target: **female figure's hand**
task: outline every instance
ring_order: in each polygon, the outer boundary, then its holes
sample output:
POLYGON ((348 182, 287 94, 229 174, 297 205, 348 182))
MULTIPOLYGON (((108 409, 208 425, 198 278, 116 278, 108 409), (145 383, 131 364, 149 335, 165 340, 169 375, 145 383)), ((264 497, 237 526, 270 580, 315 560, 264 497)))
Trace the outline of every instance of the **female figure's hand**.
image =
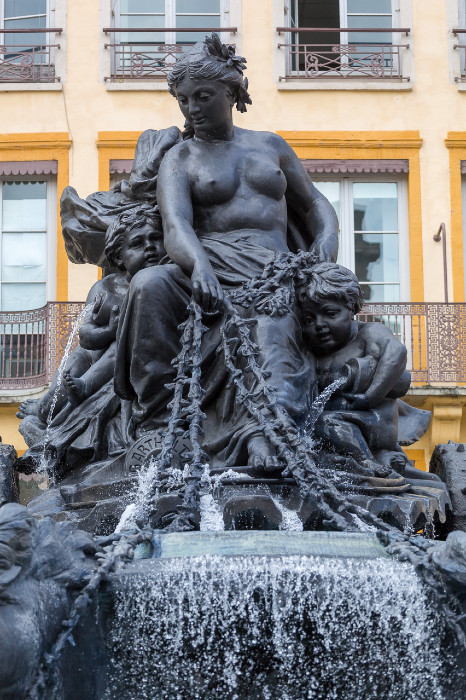
POLYGON ((191 276, 193 293, 194 300, 201 306, 204 311, 209 312, 217 311, 222 307, 223 301, 223 290, 218 280, 210 266, 202 265, 195 265, 191 276))

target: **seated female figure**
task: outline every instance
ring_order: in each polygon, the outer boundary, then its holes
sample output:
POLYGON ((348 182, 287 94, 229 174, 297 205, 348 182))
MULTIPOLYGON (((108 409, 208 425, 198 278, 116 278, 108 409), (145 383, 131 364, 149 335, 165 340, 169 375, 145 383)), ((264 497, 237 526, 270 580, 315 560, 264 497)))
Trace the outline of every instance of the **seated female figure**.
MULTIPOLYGON (((179 325, 185 318, 191 295, 205 310, 205 323, 209 329, 204 338, 203 354, 207 371, 218 343, 218 324, 224 297, 260 274, 276 253, 289 250, 288 211, 292 209, 300 220, 300 243, 294 245, 312 249, 319 261, 335 260, 337 251, 337 219, 332 206, 314 187, 296 155, 281 137, 273 133, 252 131, 233 127, 232 106, 244 112, 250 100, 243 75, 244 61, 214 35, 180 58, 168 79, 170 91, 176 98, 193 137, 175 145, 163 158, 158 175, 157 199, 163 219, 165 248, 173 264, 141 271, 134 277, 121 315, 116 367, 116 389, 122 397, 133 399, 133 416, 141 431, 159 427, 166 419, 170 390, 164 385, 173 380, 174 372, 171 362, 180 350, 179 325)), ((306 412, 311 378, 310 367, 300 347, 300 325, 294 312, 281 319, 259 314, 254 308, 238 308, 238 313, 255 319, 252 333, 259 348, 259 362, 271 374, 270 383, 277 388, 277 399, 293 420, 306 412)), ((206 421, 206 450, 225 464, 247 464, 257 467, 277 467, 276 455, 255 426, 221 391, 222 381, 210 371, 206 378, 207 403, 215 407, 206 421)))

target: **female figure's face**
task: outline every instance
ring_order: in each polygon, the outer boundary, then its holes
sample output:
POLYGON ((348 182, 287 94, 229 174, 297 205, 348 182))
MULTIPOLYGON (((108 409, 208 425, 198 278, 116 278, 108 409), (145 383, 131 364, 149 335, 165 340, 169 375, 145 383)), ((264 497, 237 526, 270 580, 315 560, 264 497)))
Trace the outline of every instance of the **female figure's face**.
POLYGON ((194 130, 195 134, 209 140, 209 138, 223 138, 223 133, 229 132, 232 127, 232 108, 235 102, 230 88, 222 82, 205 80, 194 80, 186 76, 177 84, 176 95, 182 114, 194 130))

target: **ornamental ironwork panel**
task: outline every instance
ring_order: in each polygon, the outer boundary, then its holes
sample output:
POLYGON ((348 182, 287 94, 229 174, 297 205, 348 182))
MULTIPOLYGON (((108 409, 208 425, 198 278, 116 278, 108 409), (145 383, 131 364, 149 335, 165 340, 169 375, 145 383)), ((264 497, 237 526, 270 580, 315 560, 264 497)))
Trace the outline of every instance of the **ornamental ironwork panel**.
POLYGON ((16 312, 0 312, 0 389, 20 390, 44 385, 46 381, 46 307, 36 310, 16 312))
POLYGON ((351 28, 347 27, 337 28, 325 28, 277 27, 277 33, 287 36, 287 43, 279 43, 278 48, 286 50, 286 74, 279 80, 308 79, 329 79, 410 80, 403 76, 401 66, 402 49, 410 48, 408 44, 392 43, 392 34, 409 34, 409 28, 351 28), (382 36, 377 42, 370 36, 375 33, 382 36), (361 37, 367 37, 368 41, 361 40, 361 37), (338 38, 344 40, 338 44, 338 38))
POLYGON ((62 32, 61 28, 31 28, 23 29, 0 29, 0 35, 3 41, 0 45, 0 82, 53 82, 61 80, 56 75, 54 63, 54 51, 61 48, 58 43, 51 43, 46 39, 50 35, 58 35, 62 32), (31 35, 36 38, 36 42, 31 39, 31 35), (23 43, 28 40, 32 43, 23 43))
MULTIPOLYGON (((85 302, 49 302, 47 305, 47 337, 48 341, 47 354, 47 382, 51 382, 63 356, 70 336, 77 321, 79 315, 85 306, 85 302)), ((73 349, 79 344, 79 337, 77 333, 70 348, 73 349)))
MULTIPOLYGON (((424 303, 374 303, 365 305, 356 318, 361 321, 385 323, 408 350, 407 367, 411 372, 413 382, 419 385, 460 383, 466 381, 466 304, 424 303)), ((30 311, 10 312, 0 312, 0 390, 23 390, 43 386, 51 382, 62 358, 71 333, 84 306, 84 302, 49 302, 46 307, 30 311)), ((75 335, 72 348, 78 344, 78 334, 75 335)))

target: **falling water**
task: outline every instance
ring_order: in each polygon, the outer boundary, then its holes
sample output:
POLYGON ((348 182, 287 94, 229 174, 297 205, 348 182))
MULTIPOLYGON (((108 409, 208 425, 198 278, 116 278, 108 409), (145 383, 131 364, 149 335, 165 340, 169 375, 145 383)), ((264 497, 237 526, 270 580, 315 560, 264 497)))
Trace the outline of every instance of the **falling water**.
POLYGON ((381 700, 413 700, 427 697, 437 700, 456 697, 443 691, 445 668, 442 655, 443 619, 429 592, 410 565, 386 557, 371 560, 288 556, 280 557, 205 557, 159 560, 154 568, 120 576, 115 586, 114 615, 107 638, 111 661, 106 697, 128 700, 201 700, 381 700))
POLYGON ((47 448, 49 440, 50 429, 56 404, 61 387, 63 376, 73 344, 74 339, 82 323, 87 312, 93 308, 93 304, 87 304, 77 317, 67 342, 62 359, 57 370, 56 379, 57 377, 56 386, 46 421, 46 429, 44 439, 44 445, 37 471, 38 473, 49 477, 53 483, 54 478, 53 469, 50 465, 47 453, 47 448))
MULTIPOLYGON (((201 484, 200 509, 200 531, 224 531, 224 524, 223 515, 215 499, 214 494, 219 482, 219 477, 211 478, 209 470, 209 466, 207 463, 204 468, 201 484)), ((218 475, 221 477, 224 475, 218 475)))
POLYGON ((347 376, 342 376, 333 381, 330 385, 325 388, 314 401, 311 406, 307 417, 303 425, 303 432, 309 435, 311 434, 317 421, 324 409, 326 404, 332 396, 333 394, 347 382, 347 376))

